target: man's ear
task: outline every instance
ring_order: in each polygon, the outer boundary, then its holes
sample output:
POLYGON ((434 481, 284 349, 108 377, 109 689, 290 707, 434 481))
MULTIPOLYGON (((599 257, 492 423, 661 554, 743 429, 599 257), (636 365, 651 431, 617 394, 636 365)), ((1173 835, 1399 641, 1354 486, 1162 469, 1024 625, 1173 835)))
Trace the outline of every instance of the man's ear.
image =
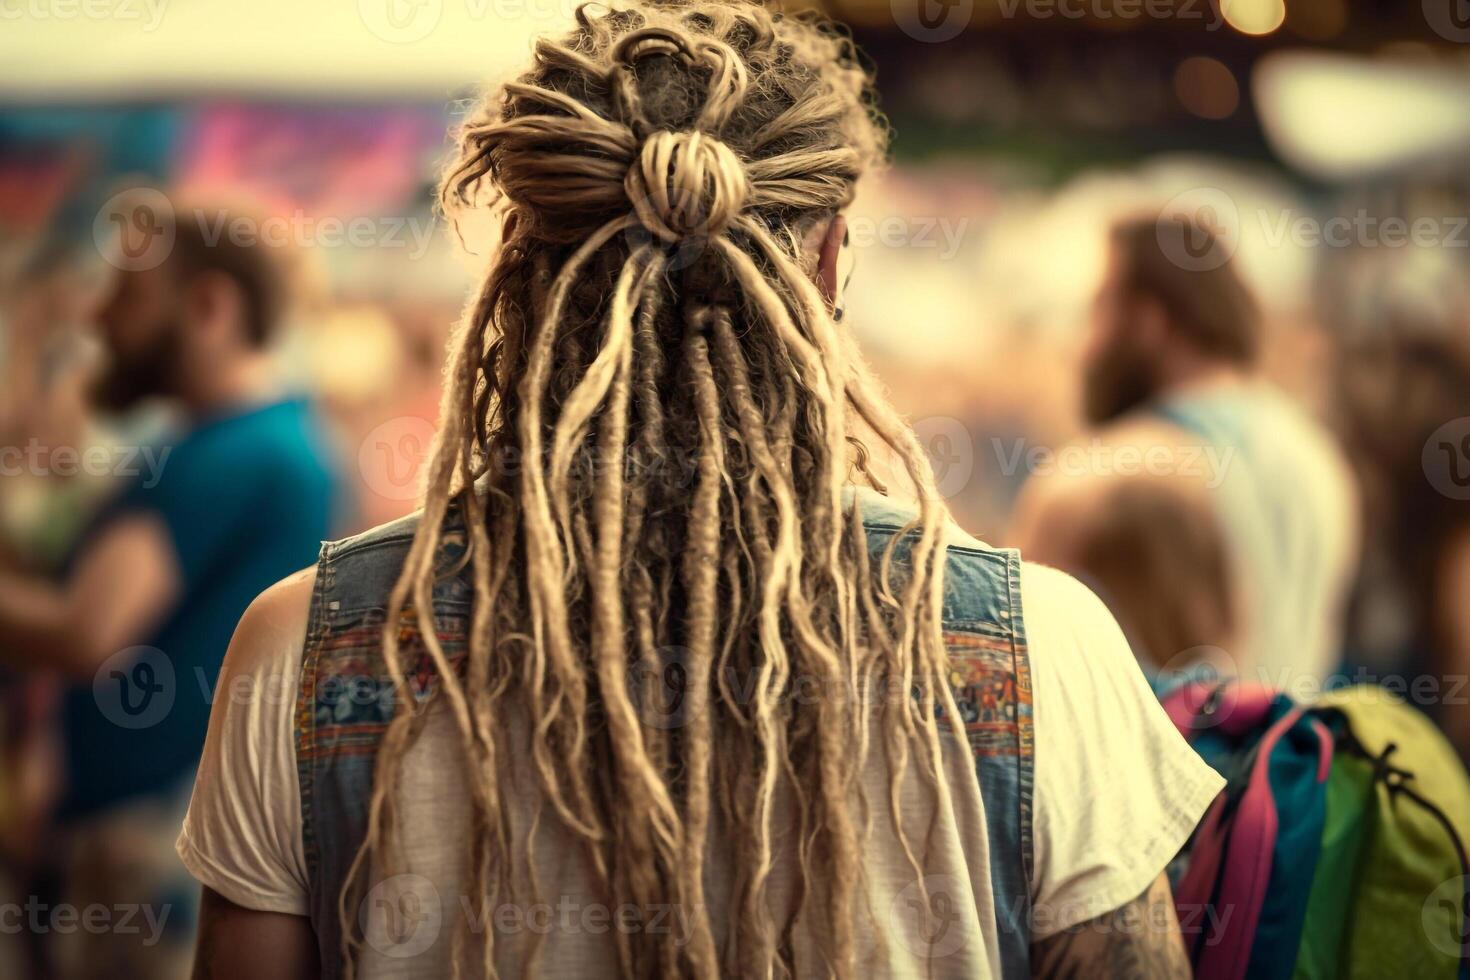
POLYGON ((206 270, 196 275, 186 288, 184 299, 187 320, 190 324, 208 329, 212 334, 224 328, 235 328, 243 311, 239 288, 230 277, 216 270, 206 270))
POLYGON ((839 257, 847 234, 847 227, 845 217, 837 213, 830 222, 824 235, 818 252, 817 283, 825 299, 832 303, 839 289, 838 274, 839 257))
POLYGON ((1172 341, 1173 327, 1168 312, 1161 303, 1150 297, 1142 297, 1135 301, 1133 331, 1142 348, 1153 351, 1161 351, 1172 341))

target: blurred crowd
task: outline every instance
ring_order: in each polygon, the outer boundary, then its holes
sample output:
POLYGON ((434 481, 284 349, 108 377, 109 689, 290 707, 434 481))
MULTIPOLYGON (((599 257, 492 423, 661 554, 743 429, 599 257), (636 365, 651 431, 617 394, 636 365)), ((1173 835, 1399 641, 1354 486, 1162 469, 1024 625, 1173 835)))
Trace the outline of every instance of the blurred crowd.
MULTIPOLYGON (((206 231, 240 213, 219 205, 175 205, 167 242, 156 236, 148 193, 116 197, 118 232, 97 243, 44 234, 9 242, 0 303, 4 326, 0 661, 5 667, 0 817, 7 889, 50 905, 161 909, 131 975, 158 975, 187 961, 193 887, 171 852, 231 627, 255 593, 314 559, 318 543, 410 512, 434 429, 440 357, 455 309, 433 299, 315 295, 300 251, 206 231)), ((1092 284, 1072 324, 1005 324, 922 350, 855 300, 852 321, 930 451, 941 490, 963 525, 1087 581, 1119 619, 1147 674, 1157 679, 1200 668, 1260 680, 1304 699, 1344 683, 1380 683, 1422 709, 1470 756, 1470 360, 1470 322, 1401 314, 1370 325, 1330 321, 1326 301, 1282 319, 1251 281, 1238 232, 1185 205, 1146 205, 1147 196, 1124 195, 1093 225, 1100 263, 1073 265, 1092 284)), ((87 945, 98 933, 59 929, 15 932, 3 955, 39 975, 121 975, 87 945)), ((892 258, 879 244, 860 252, 856 296, 893 286, 892 258)))
MULTIPOLYGON (((433 435, 444 347, 468 288, 493 246, 472 228, 445 227, 430 205, 439 115, 414 110, 275 113, 226 107, 191 120, 184 135, 147 130, 142 138, 184 147, 160 165, 100 154, 92 122, 47 133, 22 111, 0 127, 0 645, 0 885, 47 929, 0 921, 0 975, 179 976, 191 948, 194 887, 172 852, 230 629, 259 590, 315 560, 319 543, 411 512, 433 435), (115 909, 132 902, 137 932, 67 927, 47 911, 60 907, 115 909)), ((1463 156, 1324 187, 1225 156, 1161 156, 1083 166, 1060 181, 1017 177, 972 148, 900 161, 863 193, 849 221, 858 252, 846 320, 925 443, 952 511, 970 532, 1077 574, 1107 602, 1150 676, 1200 669, 1253 677, 1306 698, 1340 683, 1379 682, 1426 712, 1470 761, 1470 232, 1463 156)))

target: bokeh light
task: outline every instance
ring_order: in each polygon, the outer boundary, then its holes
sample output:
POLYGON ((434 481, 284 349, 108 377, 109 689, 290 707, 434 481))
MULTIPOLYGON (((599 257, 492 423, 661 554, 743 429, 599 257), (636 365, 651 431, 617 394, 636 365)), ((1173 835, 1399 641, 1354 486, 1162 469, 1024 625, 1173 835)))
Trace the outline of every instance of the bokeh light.
POLYGON ((1286 9, 1283 0, 1221 0, 1221 12, 1227 23, 1242 33, 1255 36, 1270 34, 1282 25, 1286 17, 1286 9))
POLYGON ((1222 120, 1234 114, 1239 105, 1239 87, 1231 70, 1220 60, 1206 56, 1192 56, 1183 60, 1175 70, 1173 81, 1176 95, 1183 106, 1193 114, 1205 119, 1222 120))

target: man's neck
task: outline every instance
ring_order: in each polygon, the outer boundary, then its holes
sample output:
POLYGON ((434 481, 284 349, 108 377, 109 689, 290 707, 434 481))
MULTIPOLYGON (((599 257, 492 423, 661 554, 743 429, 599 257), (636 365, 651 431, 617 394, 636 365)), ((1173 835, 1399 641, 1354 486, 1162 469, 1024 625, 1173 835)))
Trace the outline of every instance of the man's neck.
POLYGON ((195 421, 224 414, 234 409, 265 402, 277 393, 277 383, 267 355, 252 353, 230 360, 215 371, 204 372, 189 381, 181 395, 186 414, 195 421))
POLYGON ((1249 380, 1251 372, 1237 365, 1212 361, 1197 360, 1175 367, 1158 390, 1158 397, 1165 398, 1189 394, 1199 394, 1238 386, 1249 380))

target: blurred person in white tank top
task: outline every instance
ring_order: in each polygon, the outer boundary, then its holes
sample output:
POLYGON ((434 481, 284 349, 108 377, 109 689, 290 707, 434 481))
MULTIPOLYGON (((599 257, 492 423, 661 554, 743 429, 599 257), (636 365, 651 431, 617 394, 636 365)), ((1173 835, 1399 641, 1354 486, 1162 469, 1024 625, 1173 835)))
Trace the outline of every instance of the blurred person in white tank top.
MULTIPOLYGON (((1036 559, 1081 571, 1069 549, 1102 522, 1108 486, 1138 474, 1196 484, 1212 501, 1225 540, 1241 619, 1237 648, 1215 655, 1222 668, 1308 697, 1339 666, 1342 611, 1355 570, 1360 538, 1357 496, 1346 459, 1327 431, 1257 371, 1262 319, 1254 297, 1239 276, 1226 242, 1193 219, 1164 214, 1127 220, 1113 227, 1107 272, 1094 304, 1092 325, 1083 360, 1083 407, 1098 463, 1084 472, 1059 472, 1030 480, 1016 509, 1015 543, 1036 559)), ((1191 660, 1194 651, 1173 651, 1169 659, 1191 660)))

